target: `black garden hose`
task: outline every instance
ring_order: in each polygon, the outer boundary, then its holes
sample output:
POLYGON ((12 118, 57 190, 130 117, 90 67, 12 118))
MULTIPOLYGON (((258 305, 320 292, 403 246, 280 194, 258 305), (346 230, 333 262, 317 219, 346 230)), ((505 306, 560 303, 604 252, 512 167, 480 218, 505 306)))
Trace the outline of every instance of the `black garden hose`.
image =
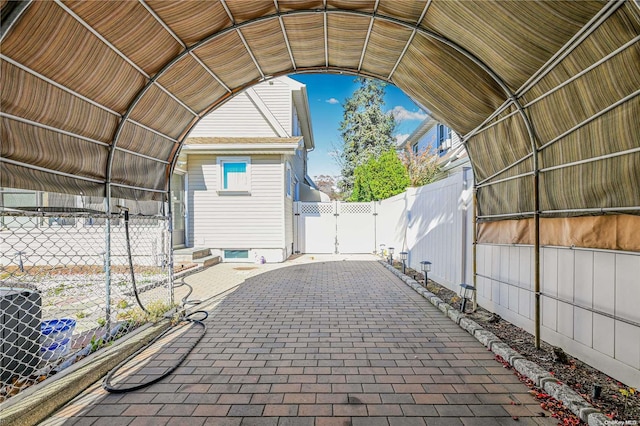
MULTIPOLYGON (((115 387, 111 382, 113 378, 120 369, 139 354, 158 341, 170 332, 176 327, 170 327, 147 344, 139 349, 116 366, 108 373, 103 382, 103 388, 111 393, 124 393, 141 389, 151 385, 161 380, 166 377, 178 368, 206 333, 206 326, 203 321, 208 318, 208 312, 200 310, 186 315, 182 318, 182 321, 190 322, 201 327, 202 331, 198 337, 176 362, 175 364, 162 374, 146 382, 141 383, 126 387, 115 387), (197 314, 202 314, 204 318, 196 319, 190 318, 197 314)), ((126 241, 127 250, 133 290, 137 302, 140 307, 145 313, 150 314, 140 300, 135 280, 135 274, 133 266, 129 228, 129 208, 118 206, 124 213, 126 241)), ((184 310, 187 304, 194 305, 201 303, 199 301, 189 301, 188 297, 192 294, 193 288, 185 282, 183 278, 179 284, 173 286, 174 289, 181 286, 187 286, 189 290, 182 300, 182 307, 184 310)))
MULTIPOLYGON (((148 344, 137 351, 115 367, 108 373, 103 382, 103 388, 111 393, 124 393, 141 389, 157 382, 166 377, 178 368, 206 333, 206 326, 203 321, 208 318, 208 311, 198 310, 187 315, 182 319, 196 324, 202 328, 201 334, 192 344, 189 348, 171 368, 160 376, 149 381, 128 387, 116 387, 111 384, 112 379, 120 369, 149 346, 153 345, 157 341, 174 329, 172 328, 167 329, 148 344), (189 317, 196 314, 202 314, 205 316, 200 319, 194 319, 189 317)), ((187 294, 182 300, 183 307, 188 304, 197 304, 202 302, 187 300, 193 289, 190 285, 185 282, 183 277, 181 282, 172 288, 177 288, 184 285, 190 288, 187 294)), ((211 300, 217 297, 222 297, 227 293, 236 289, 241 284, 239 284, 206 299, 211 300)))
POLYGON ((166 377, 178 368, 206 333, 206 326, 203 321, 208 317, 207 311, 196 311, 187 315, 182 320, 193 323, 201 327, 202 331, 198 337, 176 362, 175 364, 162 374, 146 382, 141 383, 126 387, 116 387, 111 383, 112 379, 121 368, 138 355, 174 329, 174 327, 169 328, 155 338, 146 346, 144 346, 128 357, 109 372, 103 382, 103 388, 110 393, 125 393, 141 389, 156 383, 166 377), (204 314, 204 317, 200 319, 194 319, 190 317, 196 314, 204 314))
POLYGON ((129 209, 125 207, 118 206, 124 213, 125 232, 126 242, 130 273, 132 282, 132 286, 134 293, 135 298, 140 308, 147 314, 150 312, 144 307, 139 297, 138 291, 135 279, 135 275, 132 257, 131 245, 130 241, 129 222, 129 209))

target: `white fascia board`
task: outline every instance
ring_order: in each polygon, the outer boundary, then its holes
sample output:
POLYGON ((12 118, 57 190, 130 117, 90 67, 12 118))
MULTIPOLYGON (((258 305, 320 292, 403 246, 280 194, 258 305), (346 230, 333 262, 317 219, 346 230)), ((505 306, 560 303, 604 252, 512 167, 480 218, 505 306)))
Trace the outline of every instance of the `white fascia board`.
POLYGON ((184 145, 181 152, 188 155, 191 154, 224 154, 235 153, 258 154, 289 154, 294 155, 296 150, 300 147, 300 143, 280 143, 276 144, 246 144, 242 145, 234 144, 214 144, 184 145))
POLYGON ((301 128, 305 144, 305 148, 312 151, 315 147, 315 143, 313 137, 310 109, 309 107, 306 86, 302 85, 298 90, 293 90, 292 95, 293 101, 296 108, 301 125, 301 128))
POLYGON ((300 89, 300 88, 305 86, 305 84, 291 78, 287 76, 281 76, 274 79, 284 83, 294 90, 300 89))
POLYGON ((431 115, 427 113, 428 117, 417 127, 407 139, 398 145, 398 149, 405 149, 406 147, 410 147, 414 143, 418 141, 432 128, 438 123, 431 115))

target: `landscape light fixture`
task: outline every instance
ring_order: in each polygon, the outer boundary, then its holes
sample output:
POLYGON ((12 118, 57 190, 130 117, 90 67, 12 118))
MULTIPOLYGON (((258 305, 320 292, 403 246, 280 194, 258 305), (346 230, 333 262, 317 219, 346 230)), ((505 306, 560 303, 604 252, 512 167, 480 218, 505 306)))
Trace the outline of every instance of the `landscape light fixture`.
POLYGON ((393 261, 394 247, 390 247, 388 248, 389 260, 389 264, 392 265, 393 265, 393 261))
POLYGON ((465 313, 466 305, 467 301, 473 302, 473 307, 472 312, 475 312, 476 306, 475 301, 474 303, 475 297, 475 293, 476 289, 474 286, 467 284, 464 283, 460 284, 461 290, 460 289, 461 305, 461 313, 465 313))
POLYGON ((426 288, 428 277, 428 272, 432 271, 431 270, 432 263, 428 261, 422 261, 420 262, 422 271, 424 275, 425 280, 424 282, 426 288))
POLYGON ((402 262, 402 270, 403 274, 406 274, 406 263, 408 256, 408 252, 407 252, 404 251, 399 253, 400 258, 402 262))
POLYGON ((602 387, 600 384, 593 384, 591 395, 592 398, 594 399, 598 399, 601 397, 602 387))
POLYGON ((383 243, 381 244, 380 245, 380 256, 383 257, 384 257, 384 253, 386 245, 383 243))

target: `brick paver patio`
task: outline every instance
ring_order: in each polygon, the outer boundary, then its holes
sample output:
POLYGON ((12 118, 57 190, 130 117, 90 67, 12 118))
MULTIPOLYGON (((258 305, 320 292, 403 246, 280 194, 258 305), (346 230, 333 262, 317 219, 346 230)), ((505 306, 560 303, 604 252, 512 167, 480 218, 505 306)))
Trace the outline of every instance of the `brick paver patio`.
MULTIPOLYGON (((210 310, 206 334, 181 367, 162 381, 145 389, 124 394, 108 394, 97 384, 53 416, 44 424, 109 425, 393 425, 437 425, 556 424, 552 419, 538 416, 542 410, 525 385, 493 358, 493 354, 438 310, 375 261, 319 261, 294 264, 250 277, 232 293, 210 310)), ((170 363, 173 355, 182 351, 188 338, 183 337, 157 353, 138 373, 137 380, 153 369, 170 363)))

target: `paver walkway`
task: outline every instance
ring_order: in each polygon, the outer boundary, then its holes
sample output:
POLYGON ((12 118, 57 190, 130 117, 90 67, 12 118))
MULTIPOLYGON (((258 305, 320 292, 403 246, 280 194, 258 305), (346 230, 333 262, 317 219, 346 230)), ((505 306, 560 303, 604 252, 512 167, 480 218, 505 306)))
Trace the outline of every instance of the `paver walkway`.
MULTIPOLYGON (((118 425, 436 425, 556 424, 549 418, 537 417, 541 409, 526 387, 512 373, 493 359, 493 354, 438 310, 375 261, 318 261, 312 263, 302 263, 267 271, 249 278, 233 292, 211 309, 206 334, 179 369, 160 382, 145 389, 125 394, 108 394, 97 384, 49 419, 45 424, 118 425)), ((182 352, 186 338, 169 346, 144 368, 156 367, 170 361, 170 352, 182 352)))

